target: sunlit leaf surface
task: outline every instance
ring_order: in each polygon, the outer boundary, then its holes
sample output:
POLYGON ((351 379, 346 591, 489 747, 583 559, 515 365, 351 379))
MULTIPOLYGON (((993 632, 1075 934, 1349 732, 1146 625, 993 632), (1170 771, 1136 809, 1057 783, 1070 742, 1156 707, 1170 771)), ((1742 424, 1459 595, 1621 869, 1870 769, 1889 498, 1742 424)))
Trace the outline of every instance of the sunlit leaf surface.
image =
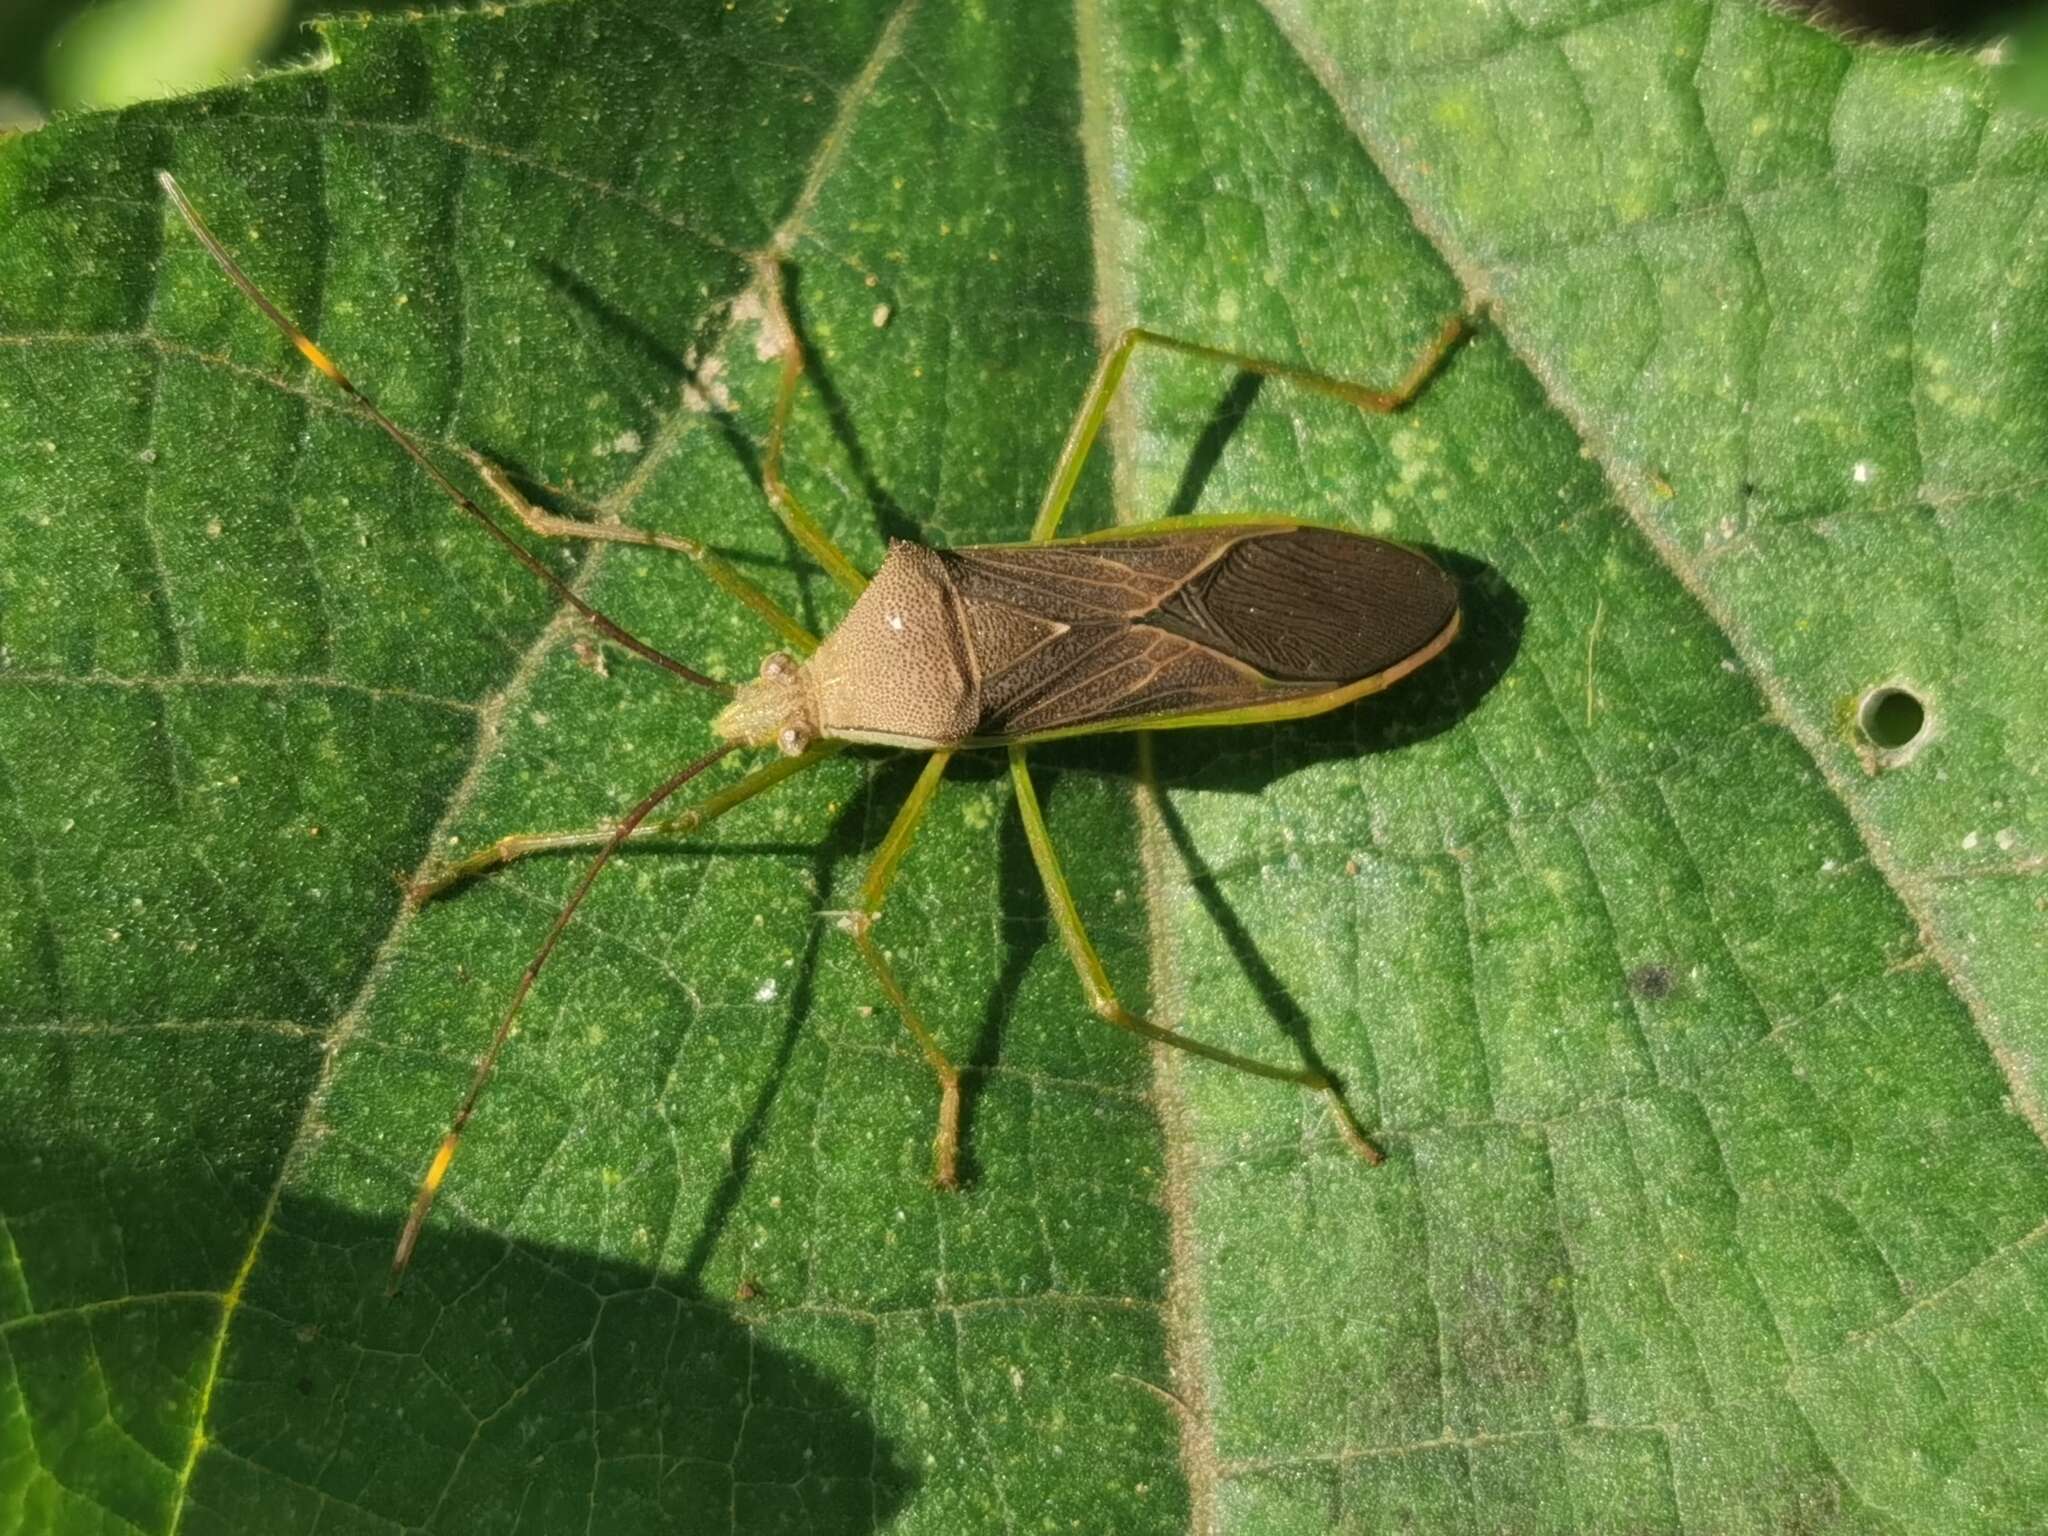
MULTIPOLYGON (((1850 46, 1747 3, 1084 0, 1082 6, 557 4, 332 26, 325 66, 0 144, 0 1531, 2012 1531, 2048 1507, 2048 986, 2044 531, 2048 131, 1964 59, 1850 46), (756 482, 776 373, 749 254, 783 248, 812 368, 789 445, 794 488, 864 566, 895 536, 947 543, 1022 537, 1101 344, 1128 323, 1388 381, 1451 311, 1492 309, 1412 411, 1389 420, 1191 363, 1141 358, 1071 517, 1076 529, 1188 510, 1292 512, 1429 545, 1465 585, 1467 637, 1384 699, 1303 724, 1038 753, 1055 836, 1116 982, 1169 1023, 1271 1061, 1326 1061, 1391 1156, 1368 1172, 1294 1090, 1148 1053, 1091 1020, 1048 919, 999 761, 961 761, 877 930, 970 1084, 966 1192, 928 1189, 934 1082, 836 925, 916 768, 886 754, 838 759, 687 842, 622 855, 543 976, 397 1300, 383 1278, 411 1189, 578 860, 534 859, 411 914, 394 879, 507 833, 600 825, 701 749, 715 701, 593 639, 329 391, 223 281, 156 189, 170 167, 259 281, 452 470, 474 446, 555 511, 701 537, 819 627, 844 608, 770 518, 756 482), (1887 755, 1855 723, 1880 684, 1923 701, 1922 735, 1887 755)), ((556 544, 547 558, 622 623, 717 676, 746 677, 775 641, 674 554, 556 544)))

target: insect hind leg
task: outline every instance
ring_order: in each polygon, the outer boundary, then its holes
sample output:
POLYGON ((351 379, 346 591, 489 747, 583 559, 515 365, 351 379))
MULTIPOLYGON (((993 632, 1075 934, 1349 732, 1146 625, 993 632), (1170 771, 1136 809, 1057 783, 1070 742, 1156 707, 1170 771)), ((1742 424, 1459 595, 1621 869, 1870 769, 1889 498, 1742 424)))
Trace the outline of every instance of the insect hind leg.
POLYGON ((1384 1154, 1366 1135, 1337 1084, 1329 1075, 1309 1067, 1290 1068, 1263 1062, 1181 1035, 1130 1012, 1120 1002, 1079 916, 1054 849, 1022 747, 1010 747, 1009 757, 1020 816, 1059 932, 1095 1015, 1113 1027, 1257 1077, 1294 1084, 1323 1096, 1330 1105, 1341 1136, 1352 1151, 1371 1165, 1384 1161, 1384 1154))

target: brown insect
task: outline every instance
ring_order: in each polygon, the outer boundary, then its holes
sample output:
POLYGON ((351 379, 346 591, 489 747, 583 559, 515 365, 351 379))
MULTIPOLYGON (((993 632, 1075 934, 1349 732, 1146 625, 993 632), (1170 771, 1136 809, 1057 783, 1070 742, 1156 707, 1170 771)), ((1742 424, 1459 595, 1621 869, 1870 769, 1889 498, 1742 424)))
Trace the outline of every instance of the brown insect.
POLYGON ((1458 588, 1424 553, 1386 540, 1284 518, 1183 517, 1063 540, 1057 529, 1130 357, 1140 343, 1268 376, 1384 414, 1408 405, 1464 331, 1461 318, 1448 320, 1395 388, 1379 391, 1268 360, 1132 328, 1104 357, 1076 416, 1027 542, 938 550, 897 540, 870 581, 792 497, 780 474, 784 432, 805 361, 782 301, 778 260, 762 258, 761 283, 784 348, 778 397, 761 469, 768 502, 789 532, 854 600, 838 627, 819 640, 714 552, 690 539, 557 517, 533 508, 497 468, 470 454, 480 477, 525 527, 539 535, 656 545, 683 553, 783 637, 754 680, 735 686, 704 675, 640 640, 584 601, 462 490, 254 285, 210 232, 167 172, 159 180, 192 231, 239 289, 451 498, 606 637, 690 683, 730 698, 712 726, 724 744, 673 774, 610 828, 510 836, 414 885, 415 903, 530 853, 594 846, 597 854, 530 961, 420 1186, 393 1257, 395 1287, 527 994, 598 874, 622 844, 638 836, 687 834, 855 742, 919 750, 931 755, 873 860, 845 925, 937 1077, 941 1093, 932 1177, 942 1189, 957 1185, 960 1076, 920 1018, 872 933, 893 877, 956 751, 1004 747, 1023 825, 1060 935, 1094 1014, 1115 1027, 1238 1070, 1325 1095, 1344 1140, 1368 1163, 1382 1161, 1333 1080, 1316 1070, 1270 1064, 1191 1039, 1127 1011, 1117 998, 1070 895, 1026 762, 1031 744, 1108 731, 1262 723, 1325 712, 1391 685, 1438 655, 1459 632, 1458 588), (652 813, 698 775, 739 747, 777 749, 779 756, 685 811, 654 822, 652 813))

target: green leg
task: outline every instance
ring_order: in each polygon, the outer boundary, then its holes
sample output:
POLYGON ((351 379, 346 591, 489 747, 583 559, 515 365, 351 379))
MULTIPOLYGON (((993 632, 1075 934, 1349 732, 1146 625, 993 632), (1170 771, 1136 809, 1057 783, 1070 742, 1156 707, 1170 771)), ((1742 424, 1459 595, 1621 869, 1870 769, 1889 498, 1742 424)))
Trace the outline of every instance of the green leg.
POLYGON ((786 430, 799 380, 805 368, 805 355, 784 297, 780 256, 765 256, 758 261, 759 283, 766 303, 770 335, 781 351, 782 365, 778 393, 761 467, 763 486, 773 510, 790 535, 848 594, 857 597, 866 589, 867 579, 791 493, 781 474, 786 430))
POLYGON ((1226 364, 1248 372, 1284 379, 1302 388, 1381 414, 1399 411, 1415 397, 1465 330, 1464 317, 1455 315, 1446 322, 1397 386, 1390 390, 1378 390, 1267 359, 1182 340, 1140 328, 1126 329, 1100 362, 1064 444, 1032 531, 1031 542, 1049 542, 1054 538, 1087 457, 1137 345, 1142 342, 1191 357, 1226 364))
POLYGON ((592 523, 546 513, 530 504, 499 468, 474 451, 463 450, 482 479, 527 529, 541 537, 625 543, 682 553, 696 563, 712 582, 768 622, 799 654, 808 655, 818 647, 818 639, 733 566, 696 540, 653 532, 625 525, 592 523))
MULTIPOLYGON (((601 847, 616 837, 616 826, 577 831, 507 836, 462 859, 441 865, 406 886, 407 902, 417 907, 476 877, 532 854, 601 847)), ((635 826, 625 841, 685 837, 773 786, 844 749, 845 742, 820 743, 799 756, 777 758, 714 795, 672 816, 635 826)))
POLYGON ((859 894, 858 905, 846 919, 850 933, 940 1082, 941 1098, 939 1121, 934 1143, 934 1184, 940 1189, 956 1189, 960 1112, 959 1074, 921 1020, 871 932, 882 911, 884 897, 953 755, 948 749, 932 754, 905 804, 900 809, 870 867, 859 894))
POLYGON ((1014 746, 1009 749, 1012 778, 1028 842, 1043 883, 1056 925, 1094 1013, 1111 1026, 1255 1076, 1294 1084, 1324 1095, 1332 1106, 1341 1135, 1352 1150, 1371 1164, 1382 1162, 1383 1154, 1366 1136, 1335 1082, 1317 1071, 1271 1065, 1177 1034, 1129 1012, 1121 1005, 1081 921, 1054 850, 1028 768, 1025 749, 1014 746))

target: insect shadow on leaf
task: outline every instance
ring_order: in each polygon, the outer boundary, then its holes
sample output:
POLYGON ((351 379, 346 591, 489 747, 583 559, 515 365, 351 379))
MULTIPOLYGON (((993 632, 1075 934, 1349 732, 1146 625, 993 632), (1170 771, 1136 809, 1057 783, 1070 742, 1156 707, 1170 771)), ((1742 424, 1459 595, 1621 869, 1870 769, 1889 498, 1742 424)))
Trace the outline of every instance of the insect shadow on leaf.
POLYGON ((783 297, 792 330, 808 361, 806 379, 817 394, 831 432, 852 469, 881 533, 886 539, 919 542, 925 533, 881 482, 860 440, 847 402, 837 387, 828 361, 809 345, 803 300, 803 264, 786 259, 782 264, 783 297))
POLYGON ((1008 1027, 1014 1016, 1026 975, 1050 936, 1023 822, 1013 797, 997 825, 997 884, 1002 961, 997 979, 989 991, 980 1026, 963 1061, 963 1097, 961 1121, 963 1178, 971 1184, 980 1173, 975 1154, 975 1122, 982 1084, 1001 1058, 1008 1027))
POLYGON ((1257 737, 1239 731, 1197 730, 1175 737, 1170 750, 1155 752, 1156 776, 1162 789, 1259 795, 1281 778, 1325 762, 1347 762, 1427 741, 1453 728, 1475 711, 1507 673, 1521 647, 1528 606, 1517 590, 1489 563, 1462 552, 1425 542, 1416 545, 1478 600, 1467 605, 1465 626, 1458 643, 1438 663, 1431 688, 1398 689, 1376 699, 1372 710, 1335 712, 1298 720, 1257 737))
MULTIPOLYGON (((703 1273, 740 1202, 756 1155, 812 1010, 823 942, 831 930, 826 922, 810 923, 783 1009, 783 1021, 775 1052, 745 1117, 732 1136, 727 1165, 707 1203, 699 1231, 680 1269, 687 1282, 702 1284, 703 1273)), ((868 820, 865 803, 875 792, 871 785, 867 792, 839 810, 824 838, 813 845, 683 845, 690 856, 733 858, 811 853, 814 888, 824 893, 834 889, 838 870, 847 858, 863 851, 868 820)))
POLYGON ((1244 423, 1264 386, 1264 377, 1254 372, 1242 372, 1219 398, 1190 453, 1180 481, 1164 513, 1167 518, 1190 515, 1199 503, 1203 492, 1228 443, 1244 423))
POLYGON ((1231 954, 1251 982, 1253 990, 1282 1034, 1289 1040, 1302 1060, 1311 1068, 1343 1086, 1341 1078, 1325 1064, 1315 1044, 1312 1021, 1262 955, 1259 947, 1232 907, 1220 881, 1205 867, 1185 822, 1166 794, 1157 799, 1159 817, 1178 856, 1190 872, 1190 884, 1210 920, 1215 924, 1231 954))
MULTIPOLYGON (((664 376, 669 395, 687 398, 690 410, 705 417, 748 480, 766 495, 761 454, 733 408, 723 403, 704 361, 717 343, 717 324, 730 321, 730 306, 711 306, 692 341, 681 350, 666 342, 570 268, 549 256, 535 262, 540 275, 611 345, 595 349, 602 355, 618 349, 664 376)), ((797 563, 801 574, 799 619, 810 629, 818 628, 814 572, 802 564, 799 540, 783 528, 784 558, 767 562, 743 551, 722 552, 722 558, 740 568, 770 563, 778 570, 797 563)), ((484 456, 529 490, 539 490, 541 481, 515 458, 493 450, 484 456)), ((628 394, 645 393, 629 384, 628 394)), ((651 417, 656 402, 645 402, 651 417)))

